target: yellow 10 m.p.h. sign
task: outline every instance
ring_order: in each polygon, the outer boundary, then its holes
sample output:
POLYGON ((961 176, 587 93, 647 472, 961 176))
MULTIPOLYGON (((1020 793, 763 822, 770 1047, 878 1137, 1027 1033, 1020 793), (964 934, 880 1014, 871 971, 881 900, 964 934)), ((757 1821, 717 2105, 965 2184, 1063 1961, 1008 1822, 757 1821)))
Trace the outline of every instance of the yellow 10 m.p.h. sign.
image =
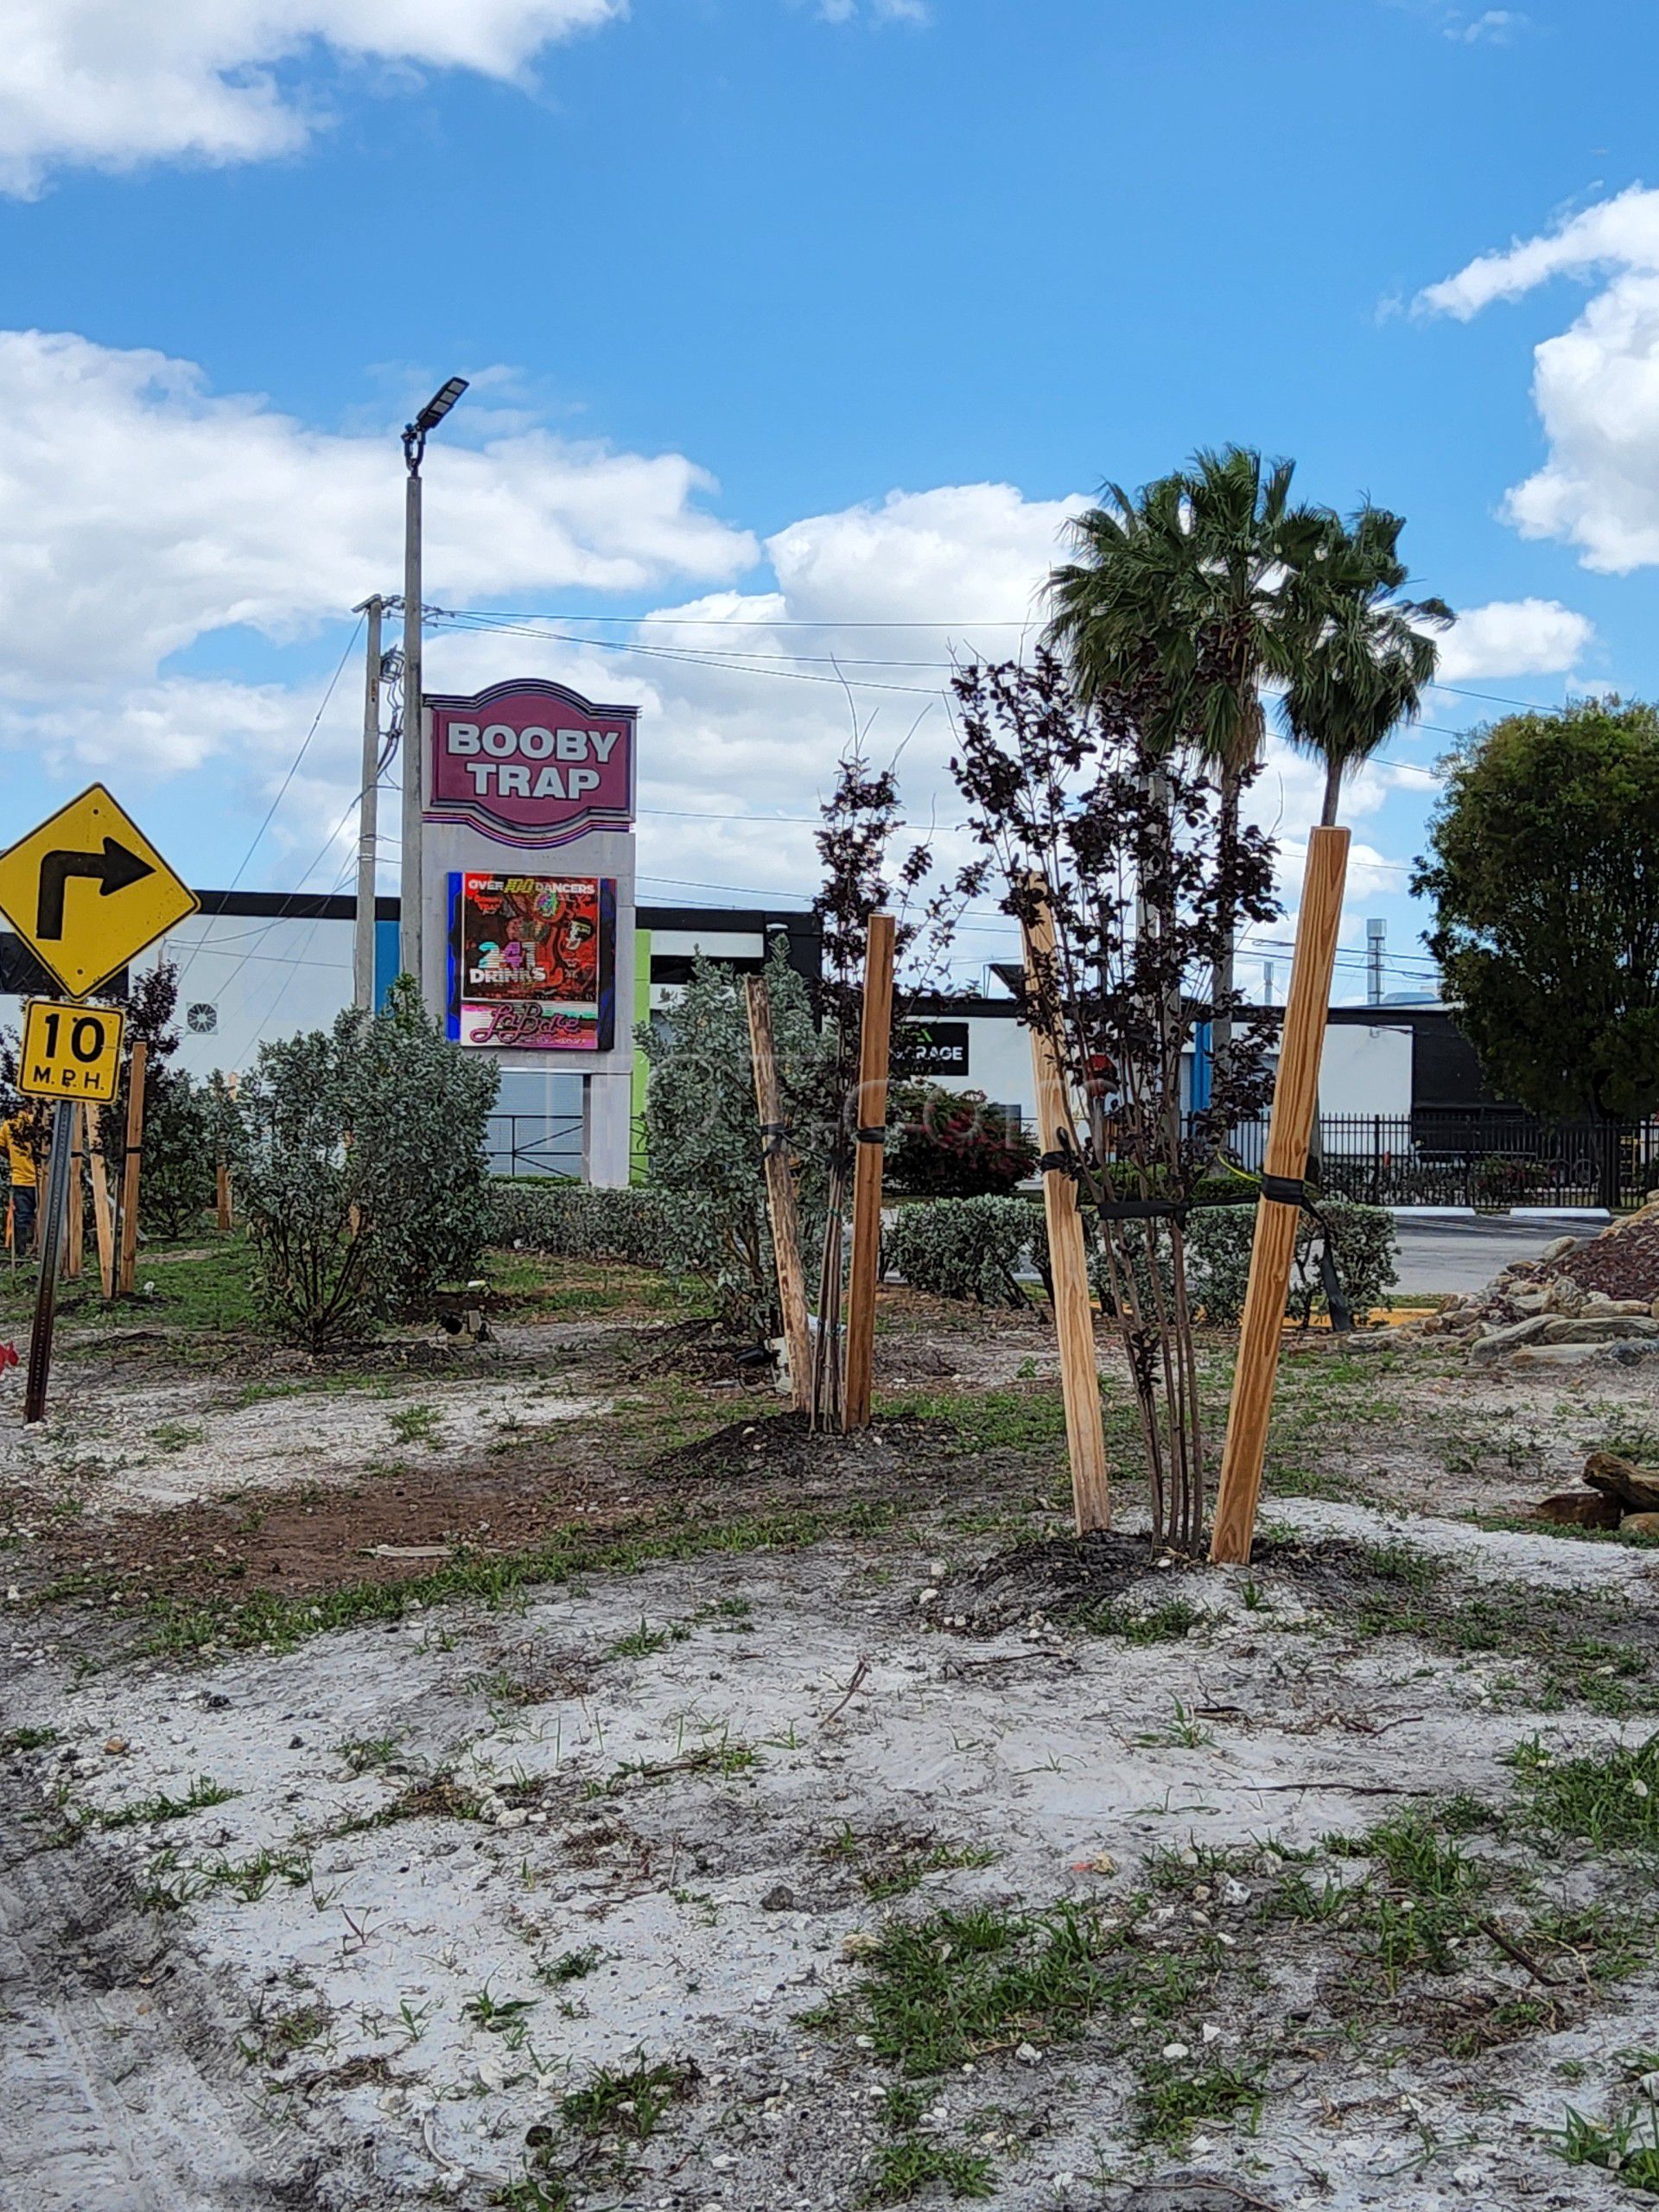
POLYGON ((36 1000, 27 1005, 19 1064, 18 1087, 25 1095, 107 1104, 114 1100, 118 1088, 125 1021, 124 1014, 112 1007, 36 1000))

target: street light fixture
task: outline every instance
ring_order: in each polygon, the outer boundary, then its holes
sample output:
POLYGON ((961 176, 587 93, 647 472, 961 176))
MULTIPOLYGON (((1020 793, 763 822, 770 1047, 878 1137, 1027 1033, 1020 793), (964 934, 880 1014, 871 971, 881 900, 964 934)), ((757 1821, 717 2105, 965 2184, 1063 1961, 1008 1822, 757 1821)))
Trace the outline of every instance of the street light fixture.
POLYGON ((428 434, 443 420, 468 386, 467 378, 454 377, 446 381, 406 426, 402 435, 407 472, 406 490, 404 613, 402 853, 400 873, 400 966, 413 976, 424 999, 422 840, 424 791, 422 667, 422 463, 428 434))

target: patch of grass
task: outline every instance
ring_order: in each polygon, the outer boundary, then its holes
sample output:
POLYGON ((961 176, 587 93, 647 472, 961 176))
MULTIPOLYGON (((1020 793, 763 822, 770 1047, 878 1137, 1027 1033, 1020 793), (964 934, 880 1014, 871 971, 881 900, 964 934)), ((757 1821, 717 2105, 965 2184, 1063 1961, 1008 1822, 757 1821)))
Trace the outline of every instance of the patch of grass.
POLYGON ((610 1658, 637 1658, 652 1656, 690 1637, 690 1630, 683 1624, 670 1624, 659 1628, 652 1628, 643 1615, 639 1628, 615 1640, 605 1656, 610 1658))
POLYGON ((384 1769, 394 1764, 397 1758, 400 1738, 390 1735, 370 1738, 347 1738, 336 1745, 337 1752, 353 1776, 384 1769))
POLYGON ((1182 1599, 1171 1599, 1149 1606, 1109 1597, 1070 1615, 1069 1621, 1088 1633, 1117 1637, 1133 1646, 1145 1646, 1167 1641, 1179 1641, 1213 1617, 1208 1611, 1182 1599))
MULTIPOLYGON (((251 1288, 251 1254, 245 1236, 239 1234, 217 1241, 212 1247, 186 1254, 146 1251, 142 1272, 156 1283, 155 1298, 144 1303, 165 1307, 168 1325, 181 1331, 214 1334, 254 1332, 259 1320, 251 1288)), ((99 1311, 99 1319, 119 1325, 130 1310, 119 1303, 99 1311)))
POLYGON ((501 2212, 573 2212, 575 2200, 565 2178, 556 2173, 528 2174, 498 2189, 487 2201, 493 2208, 501 2208, 501 2212))
POLYGON ((1569 2107, 1561 2133, 1552 2139, 1561 2158, 1571 2166, 1588 2165, 1612 2172, 1624 2186, 1659 2195, 1659 2112, 1649 2108, 1643 2116, 1630 2111, 1605 2124, 1597 2123, 1569 2107))
POLYGON ((248 2031, 235 2037, 235 2047, 245 2064, 263 2063, 277 2069, 296 2053, 326 2043, 334 2018, 328 2007, 319 1999, 282 2013, 257 2012, 251 2019, 248 2031))
POLYGON ((1623 1408, 1614 1415, 1602 1433, 1601 1448, 1642 1465, 1659 1465, 1659 1424, 1623 1408))
POLYGON ((1452 1947, 1472 1933, 1477 1924, 1476 1909, 1490 1883, 1487 1870, 1468 1857, 1455 1842, 1442 1840, 1433 1822, 1421 1814, 1411 1814, 1379 1825, 1357 1840, 1386 1874, 1386 1886, 1370 1885, 1355 1896, 1360 1929, 1374 1946, 1389 1990, 1395 1990, 1405 1972, 1420 1966, 1437 1974, 1452 1973, 1456 1963, 1452 1947))
POLYGON ((186 1865, 178 1852, 170 1848, 157 1854, 141 1888, 140 1901, 149 1910, 162 1911, 181 1910, 217 1890, 227 1891, 246 1903, 256 1903, 279 1880, 296 1889, 306 1886, 312 1879, 312 1860, 304 1850, 275 1851, 263 1847, 244 1860, 224 1856, 186 1865))
POLYGON ((119 1830, 132 1827, 180 1819, 197 1810, 215 1806, 237 1798, 242 1793, 216 1783, 206 1775, 196 1777, 182 1797, 175 1797, 161 1791, 116 1808, 99 1811, 91 1815, 91 1823, 105 1830, 119 1830))
POLYGON ((1131 1739, 1137 1747, 1154 1748, 1162 1747, 1198 1749, 1214 1745, 1214 1734, 1195 1718, 1191 1709, 1178 1697, 1171 1697, 1172 1719, 1163 1728, 1137 1734, 1131 1739))
POLYGON ((1625 1979, 1651 1965, 1651 1944, 1642 1922, 1633 1919, 1623 1903, 1612 1905, 1545 1906, 1534 1910, 1529 1928, 1530 1937, 1562 1954, 1568 1963, 1586 1980, 1606 1985, 1625 1979))
POLYGON ((995 2195, 996 2168, 989 2157, 982 2152, 969 2152, 921 2134, 911 2133, 881 2147, 874 2158, 871 2177, 860 2201, 871 2205, 907 2202, 937 2184, 957 2201, 987 2201, 995 2195))
POLYGON ((1549 1835, 1588 1846, 1599 1852, 1625 1849, 1652 1853, 1659 1849, 1659 1735, 1633 1748, 1616 1747, 1606 1753, 1567 1759, 1558 1758, 1534 1743, 1518 1747, 1513 1757, 1531 1821, 1549 1835))
POLYGON ((0 1733, 0 1752, 9 1753, 28 1751, 46 1748, 56 1744, 60 1739, 59 1731, 51 1726, 22 1726, 0 1733))
POLYGON ((495 1998, 487 1982, 475 1995, 465 2000, 461 2007, 463 2017, 478 2027, 490 2033, 511 2036, 522 2031, 537 2001, 535 1998, 495 1998))
POLYGON ((1271 1464, 1266 1478, 1274 1497, 1301 1497, 1335 1503, 1351 1503, 1370 1502, 1370 1495, 1363 1484, 1338 1470, 1284 1465, 1275 1461, 1271 1464))
POLYGON ((670 2108, 690 2092, 698 2071, 690 2063, 674 2061, 647 2062, 640 2052, 630 2068, 599 2068, 584 2086, 564 2095, 558 2108, 563 2123, 576 2134, 589 2140, 609 2136, 636 2145, 648 2141, 670 2108))
POLYGON ((1535 1586, 1471 1585, 1430 1554, 1395 1540, 1347 1549, 1356 1571, 1346 1604, 1333 1608, 1341 1624, 1370 1637, 1410 1637, 1447 1657, 1491 1656, 1525 1662, 1536 1671, 1537 1681, 1507 1686, 1512 1697, 1535 1710, 1580 1706, 1613 1718, 1659 1709, 1658 1652, 1624 1639, 1618 1632, 1634 1616, 1621 1597, 1584 1593, 1541 1606, 1535 1586))
POLYGON ((539 1964, 535 1970, 538 1979, 555 1986, 565 1986, 590 1975, 602 1961, 604 1954, 600 1946, 593 1944, 563 1953, 555 1959, 539 1964))
POLYGON ((1067 1903, 1039 1912, 980 1905, 887 1927, 853 1991, 807 2018, 811 2025, 849 2028, 865 2037, 872 2057, 910 2079, 937 2074, 1013 2041, 1075 2037, 1098 2016, 1114 2017, 1132 2008, 1166 2018, 1189 1993, 1194 1970, 1175 1956, 1123 1948, 1122 1932, 1104 1928, 1097 1913, 1067 1903))
POLYGON ((970 1393, 881 1395, 877 1421, 906 1419, 933 1422, 947 1430, 962 1450, 977 1452, 997 1450, 1023 1452, 1046 1450, 1065 1444, 1065 1411, 1057 1389, 1046 1382, 1026 1389, 1007 1388, 970 1393))
POLYGON ((396 1440, 405 1444, 423 1443, 435 1446, 440 1440, 440 1414, 436 1408, 429 1404, 420 1403, 398 1408, 389 1415, 389 1425, 396 1440))
POLYGON ((201 1425, 168 1421, 157 1424, 149 1435, 149 1441, 157 1449, 167 1453, 174 1453, 200 1444, 203 1440, 206 1432, 201 1425))
POLYGON ((1160 2055, 1144 2068, 1133 2103, 1135 2132, 1140 2141, 1157 2144, 1173 2152, 1181 2152, 1198 2121, 1243 2123, 1252 2133, 1259 2123, 1264 2098, 1263 2063, 1235 2066, 1208 2057, 1172 2058, 1160 2055))
POLYGON ((902 1847, 888 1863, 865 1869, 859 1877, 863 1893, 873 1901, 882 1901, 913 1891, 929 1873, 963 1869, 982 1868, 995 1863, 1001 1854, 996 1848, 988 1846, 920 1844, 907 1849, 902 1847))

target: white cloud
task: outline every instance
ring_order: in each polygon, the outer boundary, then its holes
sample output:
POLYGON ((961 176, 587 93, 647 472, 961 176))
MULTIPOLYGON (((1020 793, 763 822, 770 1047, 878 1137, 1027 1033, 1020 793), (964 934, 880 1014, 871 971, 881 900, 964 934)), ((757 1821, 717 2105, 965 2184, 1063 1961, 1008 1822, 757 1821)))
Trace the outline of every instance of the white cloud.
POLYGON ((1483 43, 1508 44, 1530 24, 1526 14, 1506 9, 1490 9, 1469 22, 1454 21, 1445 27, 1445 36, 1456 42, 1470 45, 1483 43))
POLYGON ((1534 397, 1549 448, 1544 465, 1509 493, 1503 512, 1522 535, 1574 543, 1592 569, 1622 574, 1659 561, 1659 192, 1637 187, 1576 215, 1548 232, 1480 257, 1422 294, 1421 305, 1466 321, 1495 302, 1521 297, 1559 275, 1605 276, 1605 281, 1569 328, 1539 343, 1535 353, 1534 397))
POLYGON ((1555 601, 1532 597, 1517 601, 1497 601, 1461 611, 1452 629, 1440 634, 1440 677, 1446 682, 1560 672, 1572 670, 1595 637, 1594 624, 1586 617, 1555 601))
MULTIPOLYGON (((947 866, 969 855, 948 763, 956 744, 946 694, 953 661, 1027 649, 1041 625, 1040 586, 1082 499, 1030 499, 1006 483, 911 489, 791 523, 762 543, 702 511, 706 475, 692 462, 563 446, 518 416, 481 452, 461 448, 461 416, 429 459, 429 597, 444 606, 555 605, 567 591, 616 592, 628 607, 658 606, 652 621, 593 626, 621 647, 436 624, 427 639, 431 686, 466 691, 515 673, 554 675, 591 696, 636 700, 644 709, 640 835, 643 896, 661 902, 762 895, 796 904, 817 885, 816 811, 857 712, 874 760, 900 759, 906 805, 947 866)), ((216 396, 191 365, 62 337, 0 334, 0 748, 32 753, 48 774, 111 773, 124 791, 164 782, 200 808, 200 825, 165 847, 194 877, 227 881, 310 728, 350 606, 397 581, 402 465, 395 438, 320 432, 253 398, 216 396)), ((358 761, 359 679, 355 659, 341 678, 246 880, 329 887, 348 861, 358 761)), ((1460 672, 1517 672, 1578 652, 1589 626, 1551 601, 1474 608, 1459 626, 1460 672)), ((1254 811, 1294 840, 1317 811, 1321 772, 1274 739, 1254 811)), ((1346 790, 1344 817, 1368 826, 1395 796, 1427 788, 1396 763, 1366 767, 1346 790)), ((1007 927, 977 916, 959 942, 959 974, 1009 949, 1007 927)), ((1356 855, 1356 899, 1403 879, 1363 851, 1356 855)), ((383 809, 384 855, 395 857, 397 808, 383 809)))
POLYGON ((467 70, 505 79, 517 75, 544 46, 624 16, 628 0, 0 0, 0 188, 32 194, 55 165, 81 163, 121 169, 177 157, 222 163, 270 158, 302 147, 314 126, 316 92, 293 90, 279 72, 325 49, 337 60, 467 70))
MULTIPOLYGON (((403 464, 395 436, 346 436, 312 430, 255 397, 211 396, 196 368, 153 352, 109 350, 78 336, 0 332, 0 512, 14 519, 0 537, 0 680, 35 696, 67 685, 151 679, 168 656, 210 632, 241 624, 275 638, 292 637, 396 582, 399 574, 403 464)), ((620 454, 597 443, 570 444, 531 429, 468 449, 449 438, 429 454, 428 573, 449 600, 577 588, 637 592, 676 576, 713 580, 739 575, 755 557, 754 540, 703 512, 696 503, 713 480, 683 456, 620 454)))
POLYGON ((1551 231, 1480 256, 1450 277, 1424 289, 1420 305, 1466 321, 1495 301, 1520 297, 1556 275, 1622 266, 1649 270, 1659 269, 1659 193, 1635 185, 1612 199, 1578 213, 1551 231))

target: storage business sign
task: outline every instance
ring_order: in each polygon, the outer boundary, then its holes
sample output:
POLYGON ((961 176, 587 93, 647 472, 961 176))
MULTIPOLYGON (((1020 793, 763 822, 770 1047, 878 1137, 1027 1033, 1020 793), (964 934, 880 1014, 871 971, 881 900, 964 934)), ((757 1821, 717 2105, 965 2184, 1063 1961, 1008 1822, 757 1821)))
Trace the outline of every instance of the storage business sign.
POLYGON ((931 1076, 965 1077, 969 1072, 969 1025, 965 1021, 912 1021, 908 1026, 909 1038, 922 1071, 931 1076))

